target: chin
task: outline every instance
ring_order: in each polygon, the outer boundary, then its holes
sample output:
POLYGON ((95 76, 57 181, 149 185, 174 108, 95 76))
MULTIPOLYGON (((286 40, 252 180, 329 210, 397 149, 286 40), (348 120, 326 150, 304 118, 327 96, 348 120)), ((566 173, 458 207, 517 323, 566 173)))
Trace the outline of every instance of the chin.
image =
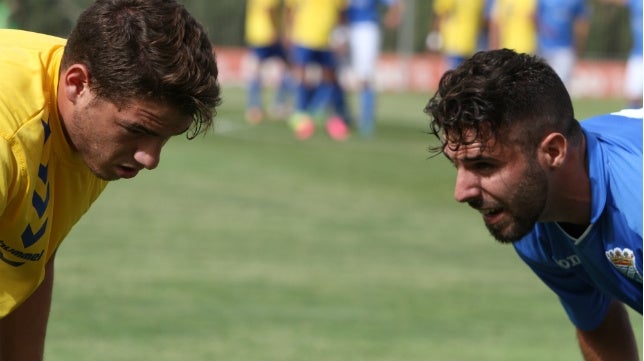
POLYGON ((121 178, 115 175, 107 176, 95 173, 96 176, 102 180, 107 181, 113 181, 118 180, 121 178))
POLYGON ((499 243, 506 244, 511 244, 515 243, 519 241, 524 237, 531 232, 534 227, 534 223, 530 227, 526 226, 528 225, 520 226, 516 224, 512 224, 506 229, 499 229, 491 227, 487 227, 490 233, 499 243))
POLYGON ((109 173, 99 170, 91 168, 90 167, 90 171, 98 178, 105 181, 112 181, 120 179, 120 177, 114 173, 109 173))

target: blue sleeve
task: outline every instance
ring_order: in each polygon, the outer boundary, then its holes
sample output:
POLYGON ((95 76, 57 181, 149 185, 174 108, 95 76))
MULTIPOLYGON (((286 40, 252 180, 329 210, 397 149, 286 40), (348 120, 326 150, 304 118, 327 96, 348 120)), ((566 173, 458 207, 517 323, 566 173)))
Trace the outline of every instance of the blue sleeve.
POLYGON ((621 212, 632 230, 639 235, 641 240, 643 212, 642 195, 643 183, 642 158, 643 126, 642 117, 643 111, 639 110, 625 110, 616 113, 594 117, 580 122, 586 133, 591 133, 601 146, 603 155, 600 161, 606 163, 606 167, 610 169, 609 178, 612 201, 616 206, 616 211, 621 212))

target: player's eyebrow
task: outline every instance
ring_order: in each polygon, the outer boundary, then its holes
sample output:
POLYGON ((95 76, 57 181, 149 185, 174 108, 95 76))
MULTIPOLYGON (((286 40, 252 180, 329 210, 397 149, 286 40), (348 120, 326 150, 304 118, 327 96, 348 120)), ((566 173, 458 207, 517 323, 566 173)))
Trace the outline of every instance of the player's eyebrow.
POLYGON ((493 158, 488 156, 484 156, 484 155, 480 153, 475 155, 470 156, 466 156, 454 158, 454 159, 448 156, 447 154, 443 153, 448 160, 454 165, 461 164, 475 163, 483 161, 491 161, 495 159, 493 158))
POLYGON ((483 156, 482 154, 479 154, 475 156, 466 156, 460 159, 461 161, 468 162, 474 162, 489 159, 490 157, 483 156))
POLYGON ((136 121, 131 120, 127 119, 123 119, 125 125, 129 128, 151 136, 159 136, 159 134, 142 124, 136 121))

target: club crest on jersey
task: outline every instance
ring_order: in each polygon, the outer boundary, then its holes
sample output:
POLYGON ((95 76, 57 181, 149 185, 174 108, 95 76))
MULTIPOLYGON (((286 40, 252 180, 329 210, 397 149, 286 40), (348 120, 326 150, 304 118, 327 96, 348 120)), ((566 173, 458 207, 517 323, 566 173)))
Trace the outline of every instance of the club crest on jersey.
POLYGON ((639 273, 636 267, 635 260, 635 255, 633 251, 627 248, 622 249, 617 247, 605 252, 606 256, 609 260, 616 268, 620 272, 630 279, 639 283, 642 284, 642 277, 639 273))

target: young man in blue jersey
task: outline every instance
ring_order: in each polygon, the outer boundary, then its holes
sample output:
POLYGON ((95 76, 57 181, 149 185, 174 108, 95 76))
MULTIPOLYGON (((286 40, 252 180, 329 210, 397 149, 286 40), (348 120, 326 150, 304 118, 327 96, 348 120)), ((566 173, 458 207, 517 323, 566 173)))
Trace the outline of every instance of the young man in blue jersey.
POLYGON ((399 25, 402 15, 403 0, 350 0, 346 13, 346 18, 349 29, 349 36, 351 67, 359 82, 359 101, 360 109, 357 127, 360 134, 367 137, 373 135, 375 124, 376 95, 373 84, 377 61, 380 53, 381 35, 380 6, 386 6, 387 10, 384 15, 383 24, 390 29, 399 25))
POLYGON ((504 49, 477 53, 454 70, 446 72, 440 81, 438 90, 424 109, 430 117, 430 132, 440 140, 433 150, 446 156, 456 169, 454 196, 458 202, 466 203, 479 212, 490 233, 500 242, 512 244, 520 257, 558 297, 570 320, 576 327, 580 347, 586 360, 639 360, 637 346, 624 304, 642 314, 642 109, 625 111, 599 116, 580 122, 575 119, 571 100, 565 86, 552 68, 539 58, 504 49))
POLYGON ((590 25, 590 11, 586 0, 540 0, 537 5, 537 28, 538 54, 545 59, 567 85, 571 79, 575 62, 577 58, 581 53, 585 44, 590 25))

